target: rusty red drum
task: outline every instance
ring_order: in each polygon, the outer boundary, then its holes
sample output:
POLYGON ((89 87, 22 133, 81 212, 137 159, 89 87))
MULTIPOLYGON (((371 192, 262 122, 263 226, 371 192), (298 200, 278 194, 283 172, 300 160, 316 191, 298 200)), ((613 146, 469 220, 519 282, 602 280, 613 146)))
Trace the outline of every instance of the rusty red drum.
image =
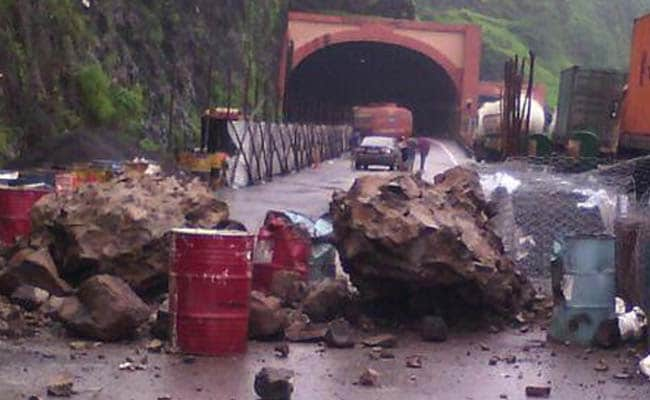
POLYGON ((216 356, 243 353, 247 348, 249 309, 249 301, 251 289, 251 268, 254 237, 246 232, 194 229, 174 229, 172 239, 173 245, 169 284, 170 310, 172 321, 172 344, 180 350, 191 354, 216 356))
POLYGON ((41 189, 9 188, 0 188, 0 241, 5 245, 10 246, 14 244, 19 237, 25 237, 30 235, 31 231, 31 222, 30 213, 33 206, 39 199, 49 193, 49 190, 41 189))

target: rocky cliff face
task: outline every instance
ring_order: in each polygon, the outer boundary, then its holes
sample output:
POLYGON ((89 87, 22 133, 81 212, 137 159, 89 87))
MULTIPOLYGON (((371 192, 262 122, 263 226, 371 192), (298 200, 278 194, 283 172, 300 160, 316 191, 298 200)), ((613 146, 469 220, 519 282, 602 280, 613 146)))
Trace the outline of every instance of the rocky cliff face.
POLYGON ((286 13, 286 1, 215 0, 0 0, 0 153, 13 156, 42 142, 45 137, 61 135, 71 131, 107 131, 111 135, 117 134, 149 146, 182 144, 198 131, 199 113, 209 105, 242 105, 245 90, 252 108, 267 110, 275 98, 275 80, 279 50, 286 13), (170 113, 172 118, 170 135, 170 113))

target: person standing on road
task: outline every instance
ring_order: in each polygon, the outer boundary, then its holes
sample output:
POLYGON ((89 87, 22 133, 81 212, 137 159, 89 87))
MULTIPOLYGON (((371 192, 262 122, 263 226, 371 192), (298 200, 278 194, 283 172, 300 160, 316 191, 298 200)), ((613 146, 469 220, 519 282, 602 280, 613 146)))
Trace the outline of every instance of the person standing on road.
POLYGON ((420 155, 420 172, 424 172, 425 163, 430 150, 430 141, 428 138, 424 137, 419 137, 417 141, 418 150, 420 155))
POLYGON ((350 136, 348 144, 349 144, 350 151, 351 167, 352 170, 355 170, 355 153, 361 142, 362 136, 361 138, 361 134, 359 131, 355 130, 351 136, 350 136))

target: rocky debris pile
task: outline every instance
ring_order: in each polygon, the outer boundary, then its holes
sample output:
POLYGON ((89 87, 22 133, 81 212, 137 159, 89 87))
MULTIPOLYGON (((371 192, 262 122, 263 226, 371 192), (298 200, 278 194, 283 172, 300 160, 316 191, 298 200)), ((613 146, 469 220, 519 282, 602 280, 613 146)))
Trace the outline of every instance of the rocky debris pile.
MULTIPOLYGON (((150 308, 140 296, 157 300, 156 296, 167 291, 167 280, 171 247, 169 237, 170 230, 177 227, 211 228, 228 218, 228 209, 226 204, 216 199, 208 189, 196 181, 183 183, 173 177, 169 178, 142 176, 100 184, 84 186, 74 193, 46 196, 37 203, 32 212, 33 234, 16 248, 4 249, 7 265, 0 269, 0 295, 8 297, 13 305, 0 298, 0 311, 11 310, 0 314, 0 334, 8 337, 24 335, 24 325, 43 325, 51 318, 61 321, 70 332, 93 340, 112 341, 133 337, 150 316, 150 308)), ((162 308, 158 311, 152 331, 163 339, 168 332, 167 310, 162 308)))
POLYGON ((411 312, 419 316, 444 314, 447 308, 463 305, 465 309, 488 311, 511 317, 532 300, 535 292, 527 279, 515 270, 512 262, 505 255, 501 240, 489 226, 490 213, 481 188, 478 173, 467 168, 457 167, 437 176, 433 185, 411 175, 369 176, 359 178, 348 192, 338 192, 334 194, 331 206, 337 243, 343 266, 364 299, 401 305, 397 313, 411 312))
MULTIPOLYGON (((249 328, 249 337, 256 339, 277 339, 282 337, 291 342, 309 342, 324 341, 329 334, 333 347, 350 347, 354 345, 349 333, 351 329, 347 323, 337 319, 343 317, 348 306, 352 303, 353 297, 345 281, 326 279, 307 288, 301 288, 297 290, 280 290, 272 292, 285 297, 280 297, 255 291, 251 293, 249 328)), ((283 287, 299 287, 300 277, 285 273, 283 287)))
POLYGON ((139 294, 154 289, 166 282, 169 264, 169 253, 170 249, 168 236, 170 229, 184 226, 211 228, 228 217, 228 206, 219 200, 200 182, 194 181, 184 184, 173 177, 167 178, 143 176, 138 178, 129 178, 104 184, 84 186, 70 196, 46 196, 37 203, 32 212, 33 233, 30 242, 35 247, 49 249, 62 277, 72 281, 95 274, 108 274, 120 277, 139 294))

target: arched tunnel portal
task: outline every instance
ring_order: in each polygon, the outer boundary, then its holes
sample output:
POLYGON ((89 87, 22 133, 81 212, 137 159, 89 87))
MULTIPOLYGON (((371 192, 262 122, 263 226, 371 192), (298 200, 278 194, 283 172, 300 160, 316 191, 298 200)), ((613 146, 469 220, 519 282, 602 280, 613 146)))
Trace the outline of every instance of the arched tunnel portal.
POLYGON ((459 120, 460 84, 457 77, 450 73, 448 65, 444 65, 422 52, 396 44, 367 41, 356 41, 332 44, 315 50, 300 60, 290 72, 285 95, 285 110, 287 118, 294 122, 313 122, 336 123, 349 122, 352 118, 352 107, 372 103, 391 102, 410 109, 413 114, 414 134, 432 136, 453 135, 457 133, 459 120))

